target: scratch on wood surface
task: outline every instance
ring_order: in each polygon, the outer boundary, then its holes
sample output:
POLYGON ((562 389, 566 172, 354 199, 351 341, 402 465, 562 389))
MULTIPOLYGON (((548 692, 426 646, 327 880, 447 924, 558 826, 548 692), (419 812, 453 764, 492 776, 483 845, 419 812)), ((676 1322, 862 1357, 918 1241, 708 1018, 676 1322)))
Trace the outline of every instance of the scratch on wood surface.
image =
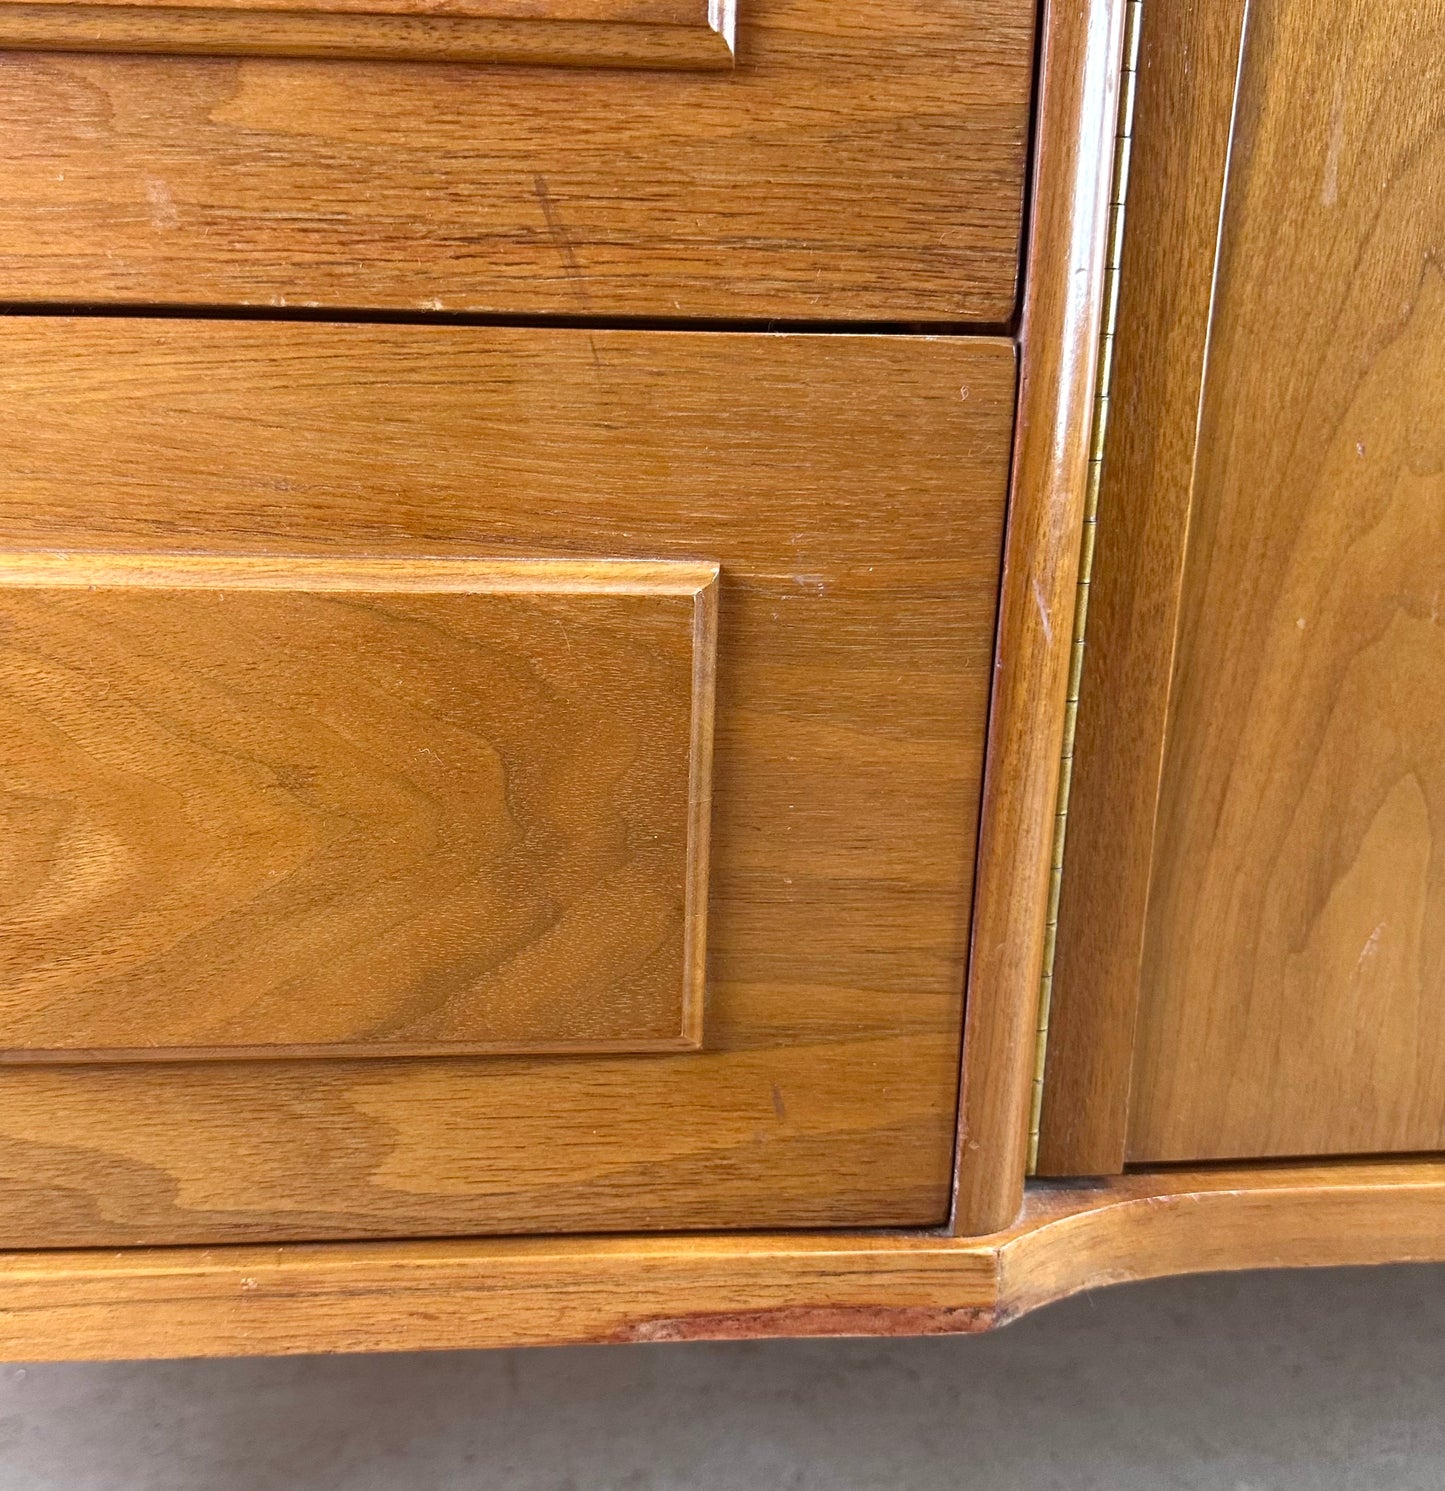
POLYGON ((1053 640, 1053 633, 1046 600, 1042 590, 1040 581, 1037 576, 1033 580, 1033 594, 1047 643, 1052 644, 1053 640))
POLYGON ((569 231, 551 195, 545 175, 539 172, 534 174, 534 191, 543 215, 550 240, 556 248, 580 301, 585 309, 588 301, 584 275, 569 231))

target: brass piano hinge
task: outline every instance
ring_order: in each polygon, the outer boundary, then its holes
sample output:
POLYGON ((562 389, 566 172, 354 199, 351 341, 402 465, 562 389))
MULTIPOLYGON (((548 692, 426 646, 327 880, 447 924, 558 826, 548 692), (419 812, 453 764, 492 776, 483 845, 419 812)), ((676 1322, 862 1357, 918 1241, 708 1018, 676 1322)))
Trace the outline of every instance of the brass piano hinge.
POLYGON ((1096 529, 1098 501, 1107 424, 1119 295, 1119 279, 1134 119, 1143 0, 1128 0, 1125 16, 1119 102, 1103 290, 1103 309, 1078 581, 1050 879, 1029 1136, 1028 1173, 1036 1170, 1064 849, 1096 529))

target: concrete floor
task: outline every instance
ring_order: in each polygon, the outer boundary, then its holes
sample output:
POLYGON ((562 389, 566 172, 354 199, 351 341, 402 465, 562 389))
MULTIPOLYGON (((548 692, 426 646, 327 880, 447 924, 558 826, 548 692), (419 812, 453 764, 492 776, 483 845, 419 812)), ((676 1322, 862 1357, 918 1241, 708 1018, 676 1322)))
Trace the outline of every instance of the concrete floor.
POLYGON ((0 1491, 609 1491, 1157 1491, 1344 1491, 1438 1491, 1445 1486, 1445 1268, 1417 1268, 1200 1278, 1108 1291, 1050 1308, 993 1336, 967 1339, 648 1346, 375 1358, 0 1367, 0 1491))

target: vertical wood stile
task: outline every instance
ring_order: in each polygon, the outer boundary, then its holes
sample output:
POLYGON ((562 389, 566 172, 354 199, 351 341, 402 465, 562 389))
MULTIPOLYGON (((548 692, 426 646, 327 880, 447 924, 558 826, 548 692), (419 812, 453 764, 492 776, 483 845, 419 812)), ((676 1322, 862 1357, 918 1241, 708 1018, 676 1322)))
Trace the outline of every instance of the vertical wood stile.
POLYGON ((1011 501, 997 644, 965 1031, 953 1226, 960 1233, 984 1233, 1006 1227, 1020 1210, 1027 1161, 1041 982, 1076 593, 1097 377, 1126 0, 1093 0, 1083 6, 1050 5, 1045 9, 1032 207, 1021 334, 1021 368, 1011 501))

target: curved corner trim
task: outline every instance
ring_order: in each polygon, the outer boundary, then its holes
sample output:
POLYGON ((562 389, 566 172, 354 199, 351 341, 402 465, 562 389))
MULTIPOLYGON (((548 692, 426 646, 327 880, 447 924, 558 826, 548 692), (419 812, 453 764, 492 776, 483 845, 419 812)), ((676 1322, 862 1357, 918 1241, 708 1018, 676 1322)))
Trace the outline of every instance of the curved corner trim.
POLYGON ((1221 1270, 1445 1260, 1445 1160, 1135 1174, 1087 1184, 1035 1183, 1018 1224, 992 1237, 961 1239, 913 1234, 699 1235, 507 1239, 0 1254, 0 1357, 11 1360, 277 1354, 752 1337, 937 1334, 985 1330, 1083 1289, 1168 1275, 1221 1270))

